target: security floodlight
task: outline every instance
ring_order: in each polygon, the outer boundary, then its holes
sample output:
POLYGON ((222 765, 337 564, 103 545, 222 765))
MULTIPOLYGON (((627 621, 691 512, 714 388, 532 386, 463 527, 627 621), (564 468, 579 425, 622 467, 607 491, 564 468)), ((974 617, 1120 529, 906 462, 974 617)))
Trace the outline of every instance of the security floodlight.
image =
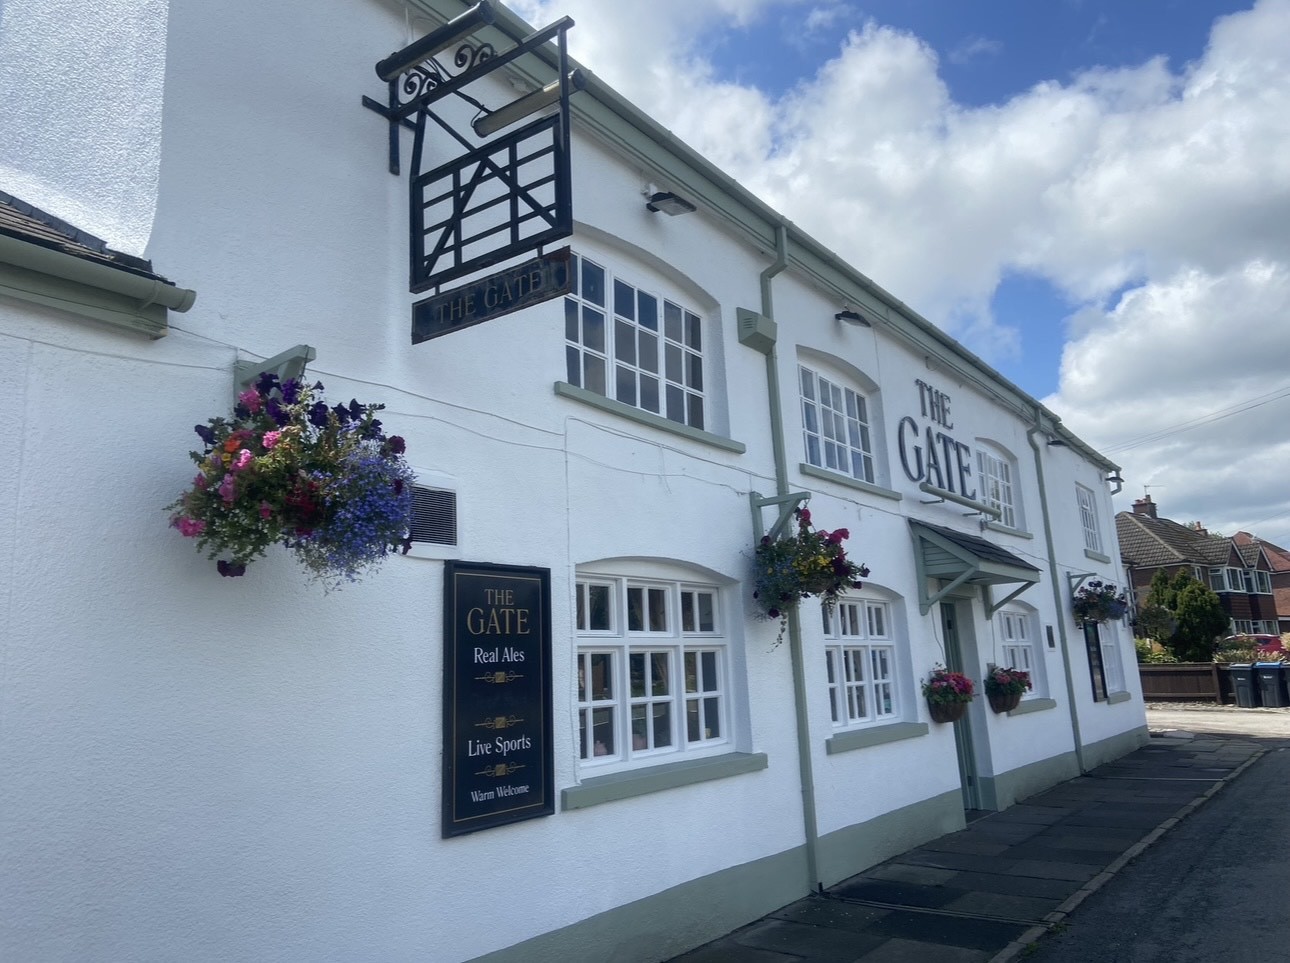
POLYGON ((847 308, 835 315, 836 320, 859 326, 868 327, 872 327, 871 321, 853 309, 847 308))
POLYGON ((676 216, 694 212, 698 209, 694 204, 670 192, 655 192, 650 197, 647 203, 647 209, 655 213, 664 213, 670 216, 676 216))
MULTIPOLYGON (((476 134, 481 137, 487 137, 512 124, 555 103, 561 96, 560 81, 556 80, 542 88, 535 90, 513 102, 478 118, 471 123, 476 134)), ((585 76, 580 69, 574 69, 568 73, 567 81, 570 92, 584 89, 586 83, 585 76)))

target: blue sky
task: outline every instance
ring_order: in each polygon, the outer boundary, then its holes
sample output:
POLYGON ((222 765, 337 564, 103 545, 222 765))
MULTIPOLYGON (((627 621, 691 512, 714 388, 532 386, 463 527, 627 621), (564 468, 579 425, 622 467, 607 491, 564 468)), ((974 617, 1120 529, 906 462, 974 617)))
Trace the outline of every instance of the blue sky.
POLYGON ((1126 483, 1119 509, 1149 489, 1165 516, 1229 533, 1244 528, 1290 547, 1290 390, 1290 318, 1290 0, 870 0, 512 0, 532 23, 572 15, 571 50, 579 61, 740 182, 1055 411, 1083 438, 1121 463, 1126 483))
MULTIPOLYGON (((799 4, 775 10, 739 26, 713 25, 702 38, 717 74, 727 81, 753 86, 780 97, 817 69, 820 62, 836 55, 840 37, 871 20, 914 35, 936 52, 940 76, 956 104, 975 108, 1003 104, 1040 83, 1066 83, 1091 68, 1132 68, 1162 56, 1175 74, 1203 55, 1215 17, 1245 9, 1249 5, 1237 0, 1134 0, 1127 2, 1068 0, 998 0, 988 3, 965 3, 960 0, 868 0, 828 6, 824 24, 812 30, 807 22, 811 10, 799 4)), ((1077 306, 1040 273, 1009 271, 1002 276, 989 303, 997 324, 1018 331, 1017 354, 991 357, 1001 373, 1038 398, 1057 391, 1066 317, 1077 306)))

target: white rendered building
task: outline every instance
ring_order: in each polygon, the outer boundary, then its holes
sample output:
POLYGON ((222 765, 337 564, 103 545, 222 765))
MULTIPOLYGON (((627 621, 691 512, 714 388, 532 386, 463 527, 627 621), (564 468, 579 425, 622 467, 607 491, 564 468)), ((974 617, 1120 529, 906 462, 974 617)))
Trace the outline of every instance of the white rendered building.
MULTIPOLYGON (((389 124, 360 100, 386 98, 372 64, 408 43, 404 6, 379 0, 322 0, 309 6, 153 0, 141 3, 7 5, 0 35, 0 394, 11 442, 0 450, 0 897, 0 958, 18 960, 655 960, 674 955, 964 823, 966 809, 999 809, 1143 744, 1147 732, 1127 627, 1108 622, 1086 636, 1069 613, 1081 577, 1117 581, 1122 571, 1107 484, 1117 467, 1073 436, 1050 411, 747 192, 589 74, 571 104, 573 277, 568 294, 410 345, 408 235, 411 135, 401 134, 400 175, 389 173, 389 124), (302 343, 316 349, 307 369, 332 398, 377 402, 443 512, 439 534, 352 586, 326 595, 279 552, 227 580, 168 525, 164 509, 190 481, 191 427, 232 406, 234 371, 302 343), (447 571, 470 562, 547 572, 546 814, 458 835, 445 832, 447 571), (848 549, 872 574, 829 615, 807 600, 777 646, 778 622, 759 616, 749 580, 755 538, 802 494, 818 526, 849 529, 848 549), (1012 713, 994 714, 982 696, 956 725, 932 723, 919 681, 945 661, 979 681, 991 663, 1028 668, 1036 687, 1012 713), (675 216, 645 204, 661 193, 697 208, 675 216)), ((555 77, 550 45, 499 70, 481 88, 500 103, 555 77)), ((467 9, 459 0, 409 0, 419 35, 467 9)), ((496 22, 469 35, 504 50, 529 30, 495 4, 496 22)), ((427 139, 425 170, 452 151, 444 133, 427 139)), ((452 104, 444 114, 465 131, 472 111, 452 104)))

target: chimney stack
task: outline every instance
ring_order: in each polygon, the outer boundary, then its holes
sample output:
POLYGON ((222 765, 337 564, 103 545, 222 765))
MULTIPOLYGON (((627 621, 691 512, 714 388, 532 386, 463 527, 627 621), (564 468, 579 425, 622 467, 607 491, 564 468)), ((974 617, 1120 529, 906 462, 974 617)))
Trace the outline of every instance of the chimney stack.
POLYGON ((1135 500, 1133 504, 1133 514, 1142 515, 1155 519, 1157 518, 1157 507, 1148 493, 1143 498, 1135 500))

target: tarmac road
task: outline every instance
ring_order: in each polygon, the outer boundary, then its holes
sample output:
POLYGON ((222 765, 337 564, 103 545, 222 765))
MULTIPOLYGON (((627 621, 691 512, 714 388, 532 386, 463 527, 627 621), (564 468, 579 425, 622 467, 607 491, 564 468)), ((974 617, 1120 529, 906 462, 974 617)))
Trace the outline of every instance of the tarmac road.
POLYGON ((1024 957, 1030 963, 1210 963, 1267 963, 1290 960, 1290 919, 1284 911, 1286 894, 1290 892, 1290 827, 1286 826, 1290 781, 1290 710, 1240 710, 1213 706, 1201 708, 1150 708, 1147 715, 1149 728, 1244 735, 1270 750, 1245 772, 1128 865, 1080 906, 1060 931, 1043 937, 1024 957))

